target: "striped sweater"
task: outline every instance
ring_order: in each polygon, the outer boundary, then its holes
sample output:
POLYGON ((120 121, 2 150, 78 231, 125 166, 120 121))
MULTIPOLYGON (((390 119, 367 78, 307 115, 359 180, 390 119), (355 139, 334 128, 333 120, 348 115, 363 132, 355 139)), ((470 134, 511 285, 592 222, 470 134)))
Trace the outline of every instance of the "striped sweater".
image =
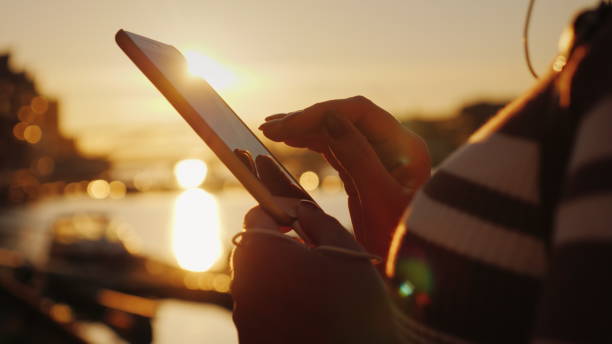
POLYGON ((539 185, 540 157, 544 123, 542 114, 529 109, 538 105, 521 101, 497 115, 471 138, 469 142, 444 162, 414 199, 406 217, 405 226, 398 231, 390 255, 400 304, 409 318, 405 320, 407 338, 416 343, 612 343, 612 95, 580 116, 566 170, 562 171, 561 196, 554 213, 553 226, 545 226, 539 185))

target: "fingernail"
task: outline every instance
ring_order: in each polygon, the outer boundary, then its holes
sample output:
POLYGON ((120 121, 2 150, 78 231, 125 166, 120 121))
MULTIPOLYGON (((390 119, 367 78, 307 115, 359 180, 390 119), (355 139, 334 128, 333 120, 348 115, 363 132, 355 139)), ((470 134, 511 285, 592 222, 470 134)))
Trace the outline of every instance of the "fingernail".
POLYGON ((286 116, 286 114, 284 114, 280 113, 282 114, 277 114, 271 115, 266 117, 265 120, 266 121, 275 120, 273 119, 281 118, 286 116))
POLYGON ((279 124, 280 124, 282 119, 274 119, 261 124, 258 128, 259 130, 263 130, 266 128, 274 127, 275 126, 279 124))
POLYGON ((325 119, 325 126, 328 132, 332 138, 339 138, 343 136, 348 132, 348 128, 346 126, 336 115, 332 114, 328 114, 325 119))
POLYGON ((307 200, 300 200, 299 205, 303 207, 308 208, 312 210, 320 210, 320 209, 314 202, 307 200))

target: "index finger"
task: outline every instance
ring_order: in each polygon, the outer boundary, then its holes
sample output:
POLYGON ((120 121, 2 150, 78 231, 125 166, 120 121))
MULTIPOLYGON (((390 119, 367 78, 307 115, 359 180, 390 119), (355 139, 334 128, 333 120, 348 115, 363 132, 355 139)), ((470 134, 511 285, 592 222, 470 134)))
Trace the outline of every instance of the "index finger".
POLYGON ((389 139, 389 134, 398 130, 398 122, 393 116, 363 96, 350 97, 352 98, 332 100, 315 104, 303 110, 292 113, 282 117, 271 120, 261 125, 260 128, 268 138, 277 141, 282 141, 289 139, 306 135, 311 135, 324 129, 323 119, 328 113, 333 113, 339 116, 346 116, 371 142, 381 141, 385 141, 389 139))

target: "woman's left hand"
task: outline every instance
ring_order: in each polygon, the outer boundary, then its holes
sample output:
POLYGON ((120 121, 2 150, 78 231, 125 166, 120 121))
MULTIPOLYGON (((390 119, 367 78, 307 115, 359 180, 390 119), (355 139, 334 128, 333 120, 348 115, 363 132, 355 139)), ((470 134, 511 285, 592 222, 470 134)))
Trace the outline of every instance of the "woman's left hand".
MULTIPOLYGON (((245 217, 246 232, 233 254, 232 261, 233 272, 232 293, 235 303, 233 315, 241 343, 337 343, 341 342, 360 343, 393 343, 398 341, 392 314, 391 302, 382 279, 370 261, 363 258, 353 258, 333 253, 314 250, 296 241, 285 240, 269 235, 248 234, 250 230, 265 230, 278 233, 278 225, 259 207, 255 207, 245 217)), ((316 245, 329 245, 361 252, 365 251, 352 235, 341 226, 338 221, 322 212, 314 203, 302 201, 296 209, 298 221, 316 245)))

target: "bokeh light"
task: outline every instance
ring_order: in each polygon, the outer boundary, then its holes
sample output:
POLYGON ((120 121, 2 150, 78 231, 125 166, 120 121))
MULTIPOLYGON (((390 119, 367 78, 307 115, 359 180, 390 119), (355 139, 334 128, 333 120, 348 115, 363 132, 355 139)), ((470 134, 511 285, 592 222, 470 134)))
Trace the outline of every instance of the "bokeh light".
POLYGON ((321 186, 322 191, 329 193, 336 193, 342 190, 343 186, 343 184, 340 178, 336 175, 329 175, 324 177, 321 186))
POLYGON ((152 188, 153 184, 153 180, 151 176, 145 172, 141 172, 137 174, 136 174, 133 179, 133 185, 138 191, 142 192, 146 192, 150 190, 152 188))
POLYGON ((46 112, 48 108, 48 101, 43 97, 39 96, 32 98, 31 104, 30 106, 32 111, 37 114, 42 114, 46 112))
POLYGON ((299 179, 299 182, 302 187, 307 191, 313 191, 317 189, 319 185, 319 178, 317 174, 315 172, 311 171, 307 171, 303 173, 302 173, 299 179))
POLYGON ((120 199, 125 197, 126 193, 126 186, 123 182, 119 181, 113 181, 109 183, 109 194, 111 199, 120 199))
POLYGON ((77 196, 80 192, 79 188, 79 184, 74 182, 72 182, 65 185, 63 191, 65 196, 69 197, 73 197, 77 196))
POLYGON ((30 125, 25 128, 25 129, 23 133, 23 136, 26 141, 31 144, 35 144, 39 142, 41 140, 42 136, 42 132, 41 128, 37 125, 30 125))
POLYGON ((64 304, 57 303, 52 305, 49 310, 49 313, 53 319, 61 323, 68 323, 73 320, 73 316, 71 308, 68 305, 64 304))
POLYGON ((52 158, 48 156, 44 156, 37 160, 36 161, 34 167, 37 173, 41 176, 46 176, 50 174, 54 171, 55 166, 55 162, 52 158))
POLYGON ((220 274, 216 276, 215 277, 213 281, 213 289, 218 292, 223 293, 229 292, 231 280, 229 276, 224 274, 220 274))
POLYGON ((174 171, 175 177, 177 182, 180 187, 187 189, 196 187, 200 185, 205 179, 207 175, 207 166, 202 160, 196 159, 187 159, 179 161, 175 166, 174 171))
POLYGON ((36 117, 36 113, 33 112, 29 106, 21 106, 18 112, 18 119, 23 122, 30 123, 34 122, 34 121, 36 117))
POLYGON ((13 135, 19 140, 25 140, 24 134, 25 130, 28 126, 28 124, 24 122, 18 122, 13 128, 13 135))
POLYGON ((98 179, 90 182, 87 186, 87 192, 89 196, 95 199, 103 199, 107 198, 110 194, 111 189, 109 184, 106 180, 98 179))

